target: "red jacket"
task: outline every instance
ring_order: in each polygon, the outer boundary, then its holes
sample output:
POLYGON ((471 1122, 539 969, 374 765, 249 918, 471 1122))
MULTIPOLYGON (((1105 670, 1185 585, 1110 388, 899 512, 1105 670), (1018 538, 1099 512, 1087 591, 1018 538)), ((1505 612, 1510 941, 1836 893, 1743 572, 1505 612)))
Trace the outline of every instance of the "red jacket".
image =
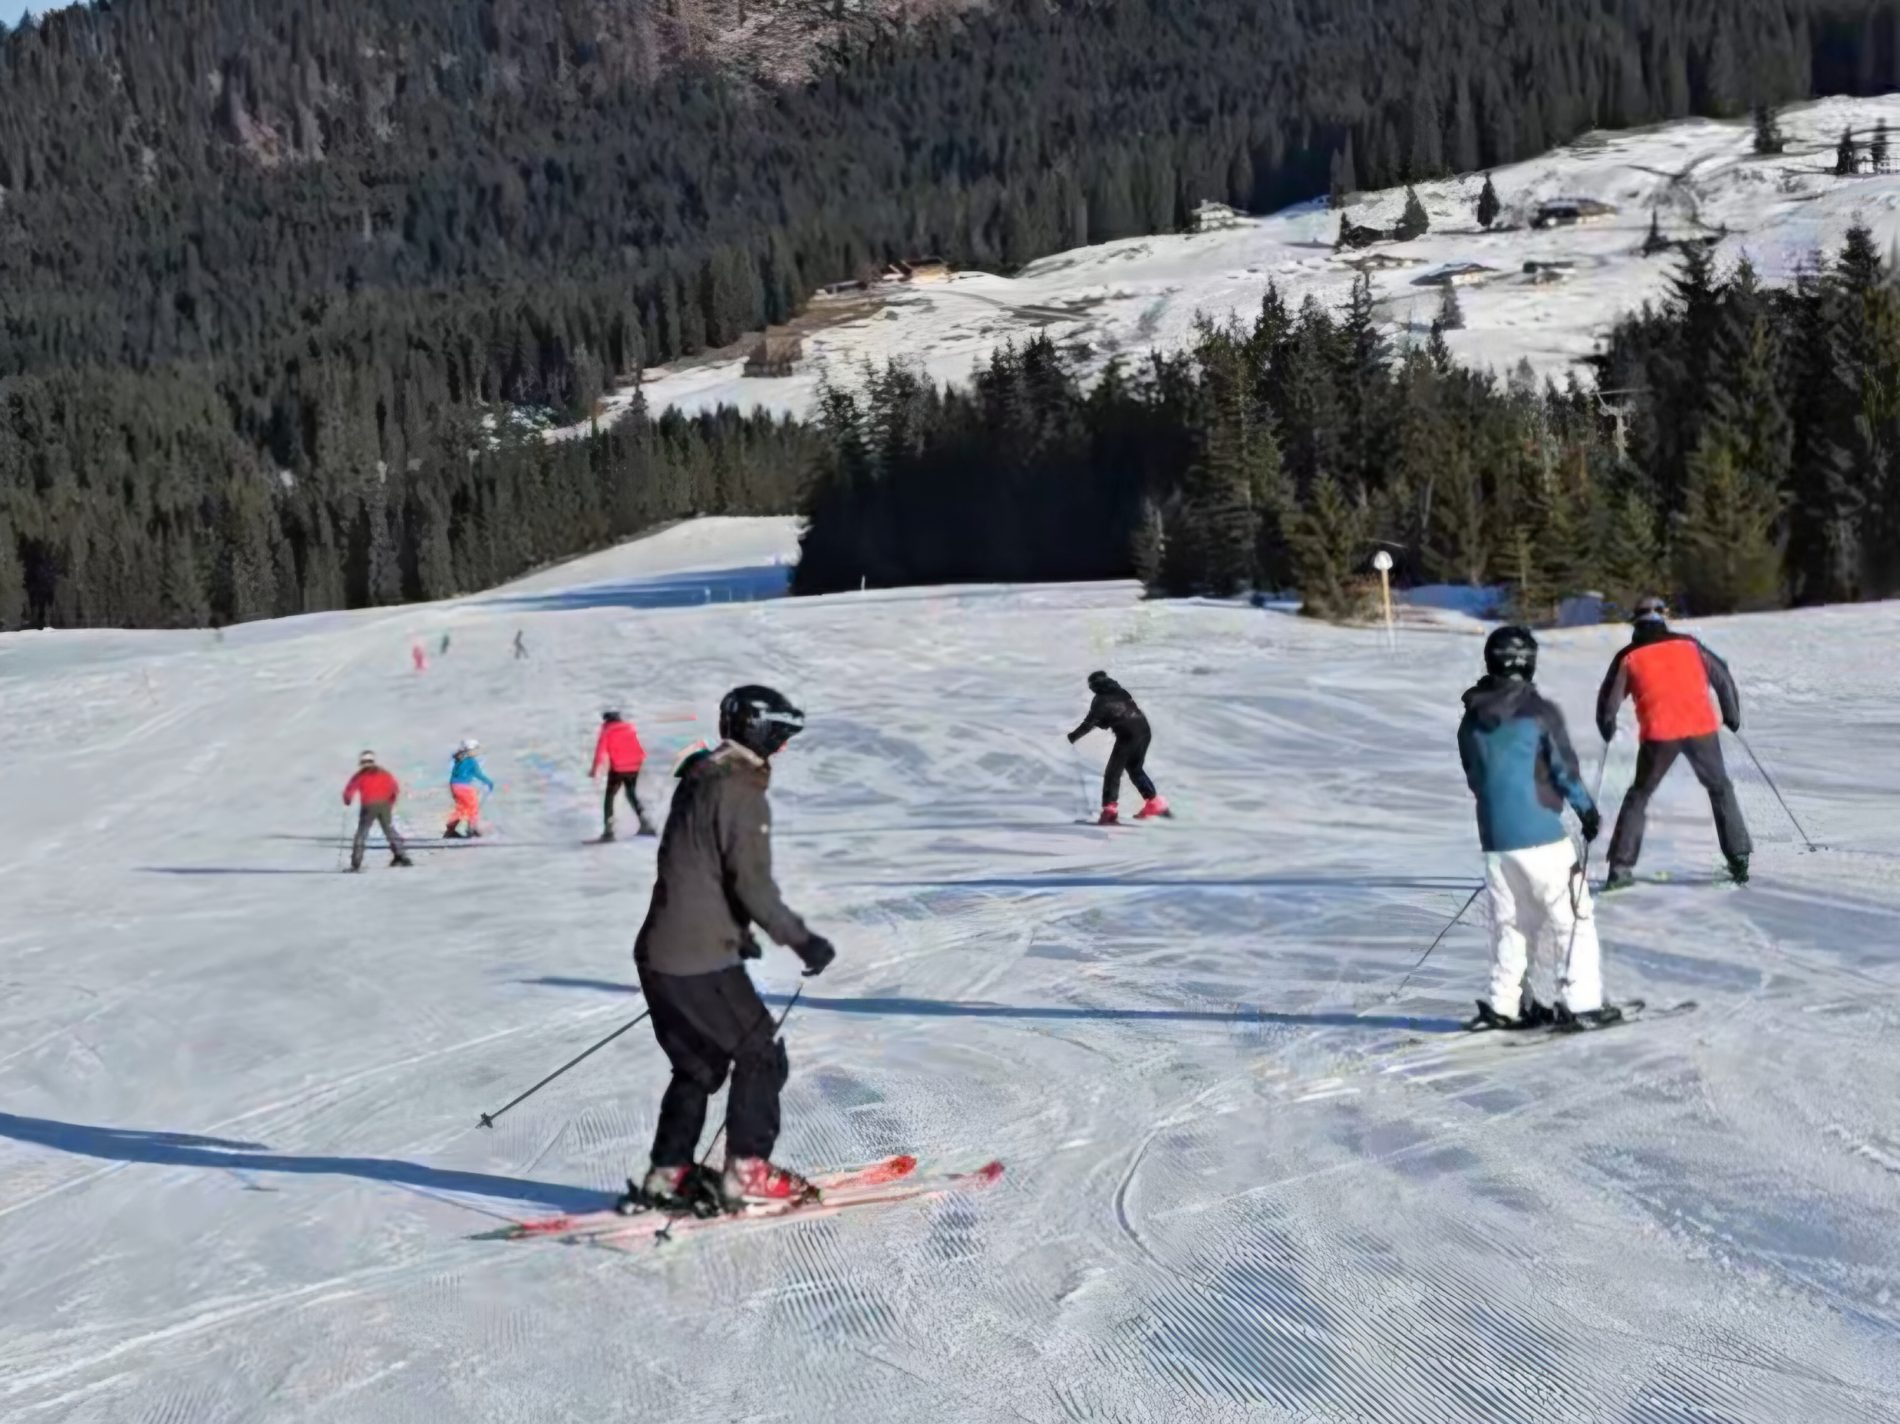
POLYGON ((1617 709, 1627 695, 1635 700, 1641 741, 1647 742, 1671 741, 1715 734, 1724 723, 1732 730, 1740 730, 1739 696, 1725 663, 1692 637, 1670 631, 1660 623, 1640 626, 1631 644, 1617 654, 1599 693, 1598 727, 1607 741, 1614 732, 1617 709))
POLYGON ((375 765, 358 771, 347 784, 342 798, 346 805, 360 795, 365 806, 382 803, 393 804, 399 797, 399 784, 392 774, 375 765))
POLYGON ((645 753, 634 726, 623 720, 614 720, 602 725, 597 741, 590 775, 598 775, 604 762, 612 771, 624 773, 637 772, 644 765, 645 753))

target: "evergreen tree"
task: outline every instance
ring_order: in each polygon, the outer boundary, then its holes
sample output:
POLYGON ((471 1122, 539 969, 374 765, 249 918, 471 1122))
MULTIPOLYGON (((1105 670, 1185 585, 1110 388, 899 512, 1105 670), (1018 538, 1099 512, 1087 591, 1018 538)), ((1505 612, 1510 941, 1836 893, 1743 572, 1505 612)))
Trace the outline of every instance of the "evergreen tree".
POLYGON ((1466 324, 1455 285, 1447 281, 1441 289, 1436 313, 1432 324, 1433 330, 1438 332, 1462 330, 1466 324))
POLYGON ((1408 186, 1406 190, 1406 203, 1400 220, 1393 230, 1394 239, 1404 241, 1423 236, 1429 229, 1429 217, 1414 189, 1408 186))
POLYGON ((1859 147, 1850 128, 1844 128, 1836 150, 1836 157, 1834 171, 1835 176, 1853 176, 1859 172, 1859 147))
POLYGON ((1501 212, 1502 206, 1491 175, 1487 173, 1476 204, 1476 218, 1481 227, 1488 230, 1493 226, 1501 212))
POLYGON ((25 571, 13 525, 4 513, 0 513, 0 631, 15 631, 28 626, 28 607, 25 583, 25 571))
POLYGON ((1780 555, 1773 534, 1780 515, 1778 494, 1744 473, 1727 433, 1713 427, 1704 431, 1691 460, 1687 503, 1677 521, 1674 550, 1678 587, 1687 606, 1701 616, 1775 607, 1780 595, 1780 555))
POLYGON ((1163 572, 1166 546, 1161 509, 1152 496, 1143 495, 1131 537, 1130 559, 1135 577, 1149 590, 1159 586, 1163 572))
POLYGON ((1352 133, 1348 130, 1340 147, 1334 150, 1330 163, 1329 190, 1329 201, 1331 206, 1337 209, 1343 209, 1349 196, 1358 190, 1352 133))
POLYGON ((1786 143, 1779 126, 1778 116, 1774 107, 1766 103, 1755 105, 1753 116, 1753 151, 1758 156, 1768 156, 1779 155, 1785 151, 1786 143))
POLYGON ((1890 136, 1887 122, 1883 117, 1877 121, 1873 135, 1869 145, 1869 160, 1874 172, 1884 174, 1889 171, 1890 136))
POLYGON ((1664 552, 1658 536, 1654 501, 1632 486, 1605 507, 1605 527, 1600 537, 1601 553, 1598 563, 1601 590, 1610 606, 1627 616, 1633 612, 1639 599, 1663 587, 1664 552))
POLYGON ((1645 256, 1653 256, 1670 249, 1674 245, 1662 236, 1660 229, 1659 211, 1652 209, 1651 222, 1641 250, 1645 256))
POLYGON ((1335 619, 1349 617, 1358 610, 1355 576, 1367 554, 1364 507, 1348 497, 1330 473, 1316 481, 1305 507, 1292 523, 1291 546, 1293 567, 1304 615, 1335 619))

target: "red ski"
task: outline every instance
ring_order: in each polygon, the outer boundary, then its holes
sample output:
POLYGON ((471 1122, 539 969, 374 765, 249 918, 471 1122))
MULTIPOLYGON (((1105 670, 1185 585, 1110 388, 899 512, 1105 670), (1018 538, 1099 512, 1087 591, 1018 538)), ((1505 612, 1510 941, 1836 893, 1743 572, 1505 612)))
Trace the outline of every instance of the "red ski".
MULTIPOLYGON (((519 1240, 546 1237, 577 1239, 617 1228, 628 1228, 631 1223, 654 1215, 644 1212, 629 1217, 611 1208, 602 1211, 544 1217, 518 1222, 473 1236, 473 1240, 519 1240)), ((918 1166, 916 1157, 900 1154, 861 1167, 814 1175, 811 1179, 823 1195, 882 1187, 909 1177, 918 1166)))

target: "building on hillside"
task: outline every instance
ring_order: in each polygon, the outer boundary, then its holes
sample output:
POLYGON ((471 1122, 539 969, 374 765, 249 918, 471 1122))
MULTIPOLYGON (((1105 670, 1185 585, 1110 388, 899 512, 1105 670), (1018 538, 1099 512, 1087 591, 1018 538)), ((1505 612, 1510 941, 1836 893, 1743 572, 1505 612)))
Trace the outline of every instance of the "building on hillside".
POLYGON ((1374 252, 1344 260, 1346 265, 1367 275, 1422 265, 1424 258, 1389 252, 1374 252))
POLYGON ((1589 198, 1559 198, 1545 201, 1539 204, 1532 219, 1531 227, 1541 229, 1557 226, 1570 226, 1602 221, 1616 215, 1619 210, 1613 205, 1589 198))
POLYGON ((868 290, 868 283, 860 277, 826 284, 820 289, 819 295, 827 297, 844 297, 858 294, 868 290))
POLYGON ((745 362, 743 374, 748 377, 784 377, 792 374, 803 355, 801 338, 789 331, 767 331, 759 338, 745 362))
POLYGON ((882 279, 888 283, 922 284, 948 281, 953 274, 949 264, 939 257, 929 256, 892 262, 883 270, 882 279))
POLYGON ((1529 260, 1524 263, 1523 270, 1528 281, 1534 285, 1546 285, 1563 281, 1571 276, 1577 265, 1573 260, 1529 260))
POLYGON ((1189 231, 1197 234, 1237 228, 1242 225, 1242 217, 1235 209, 1224 203, 1207 200, 1200 203, 1190 215, 1189 231))
POLYGON ((1498 275, 1498 269, 1474 262, 1451 263, 1416 279, 1416 284, 1423 286, 1460 287, 1480 284, 1498 275))

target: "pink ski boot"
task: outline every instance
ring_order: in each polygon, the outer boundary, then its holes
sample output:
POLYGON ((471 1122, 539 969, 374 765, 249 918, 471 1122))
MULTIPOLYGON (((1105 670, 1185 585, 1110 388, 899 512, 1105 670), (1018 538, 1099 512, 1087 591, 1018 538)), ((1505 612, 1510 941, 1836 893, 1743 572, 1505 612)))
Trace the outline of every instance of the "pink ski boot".
POLYGON ((1146 800, 1141 810, 1136 813, 1136 819, 1145 819, 1159 817, 1171 817, 1171 811, 1167 802, 1164 797, 1157 795, 1146 800))
POLYGON ((1101 825, 1114 825, 1119 823, 1118 804, 1110 803, 1103 806, 1096 824, 1101 825))

